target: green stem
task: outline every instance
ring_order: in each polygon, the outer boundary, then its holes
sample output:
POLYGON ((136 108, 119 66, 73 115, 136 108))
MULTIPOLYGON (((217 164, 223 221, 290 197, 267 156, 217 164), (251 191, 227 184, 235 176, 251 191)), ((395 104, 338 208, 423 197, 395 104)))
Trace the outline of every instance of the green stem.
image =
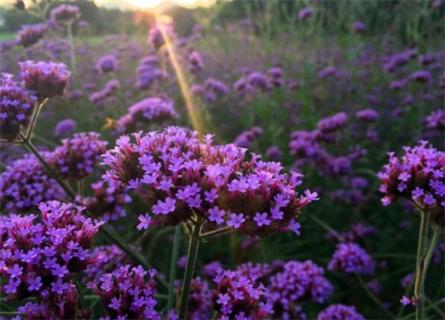
POLYGON ((68 40, 70 47, 70 66, 72 71, 77 75, 76 61, 75 50, 75 46, 73 34, 73 30, 72 29, 74 21, 70 21, 67 25, 68 36, 68 40))
POLYGON ((21 133, 20 132, 20 137, 27 148, 38 160, 44 167, 48 172, 58 183, 70 198, 74 199, 75 195, 73 191, 64 182, 60 177, 49 165, 45 160, 40 154, 36 147, 34 146, 30 140, 21 133))
POLYGON ((178 258, 179 252, 179 248, 181 236, 181 225, 177 225, 175 228, 172 251, 171 254, 170 267, 169 276, 168 295, 167 306, 167 310, 170 310, 172 308, 174 301, 174 284, 176 276, 176 266, 178 258))
POLYGON ((386 309, 382 302, 378 299, 378 298, 368 287, 362 278, 359 274, 356 274, 356 276, 360 284, 365 291, 366 293, 369 297, 386 315, 388 317, 392 319, 394 318, 394 315, 386 309))
POLYGON ((421 219, 420 223, 417 253, 416 266, 416 273, 414 291, 414 296, 417 300, 416 313, 416 320, 424 319, 424 271, 425 263, 424 256, 426 240, 426 236, 428 231, 429 223, 429 218, 427 212, 421 212, 420 215, 421 219))
POLYGON ((205 239, 212 237, 214 237, 226 234, 234 231, 234 229, 229 227, 223 227, 225 228, 221 228, 217 229, 207 232, 200 234, 200 238, 205 239))
POLYGON ((199 247, 199 237, 201 225, 195 223, 192 234, 190 235, 187 256, 187 263, 184 275, 180 308, 179 319, 182 320, 187 319, 188 303, 189 294, 191 283, 195 268, 199 247))

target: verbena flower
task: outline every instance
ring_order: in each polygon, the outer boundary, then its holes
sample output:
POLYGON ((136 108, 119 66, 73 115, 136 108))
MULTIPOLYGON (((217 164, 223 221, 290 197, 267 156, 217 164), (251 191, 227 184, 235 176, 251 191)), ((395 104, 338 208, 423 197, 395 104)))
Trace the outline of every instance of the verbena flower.
POLYGON ((372 109, 364 109, 356 112, 356 117, 360 120, 367 122, 372 122, 376 121, 379 117, 379 113, 376 110, 372 109))
POLYGON ((398 157, 393 153, 389 153, 389 163, 385 165, 378 175, 381 182, 380 190, 384 195, 381 202, 385 205, 389 205, 396 199, 400 197, 409 199, 418 207, 424 210, 429 210, 435 217, 436 222, 440 222, 444 220, 445 196, 445 153, 437 150, 425 141, 421 141, 417 146, 411 147, 403 147, 404 152, 402 156, 398 157))
POLYGON ((434 111, 429 114, 426 119, 426 124, 428 129, 431 129, 441 131, 445 131, 445 110, 443 110, 439 109, 439 110, 434 111))
POLYGON ((299 19, 304 21, 305 20, 306 20, 312 16, 313 16, 314 12, 314 9, 310 7, 306 7, 302 9, 301 9, 298 14, 299 19))
POLYGON ((104 274, 109 273, 117 269, 125 264, 124 262, 127 260, 127 256, 118 246, 114 245, 97 246, 91 251, 90 258, 91 263, 87 267, 84 272, 86 278, 86 282, 97 281, 104 274))
POLYGON ((128 265, 124 265, 110 273, 103 274, 97 281, 90 282, 89 286, 99 297, 103 307, 112 319, 123 317, 130 319, 151 319, 155 320, 161 318, 159 314, 155 309, 157 302, 155 298, 156 291, 155 282, 155 277, 156 271, 152 269, 147 271, 140 266, 136 267, 132 267, 128 265))
POLYGON ((72 119, 69 118, 59 121, 54 129, 54 132, 55 136, 60 137, 65 137, 71 134, 75 131, 76 131, 77 122, 72 119))
POLYGON ((197 73, 203 70, 204 66, 204 61, 202 56, 199 52, 194 50, 194 51, 191 52, 188 57, 188 67, 191 73, 197 73))
POLYGON ((336 271, 348 273, 369 274, 373 274, 375 267, 375 263, 371 256, 361 247, 355 243, 339 243, 328 265, 328 269, 332 271, 336 271))
POLYGON ((360 313, 358 313, 354 306, 348 306, 340 304, 333 304, 328 307, 319 313, 316 320, 366 320, 360 313))
POLYGON ((366 24, 362 21, 354 21, 352 25, 352 30, 357 33, 364 33, 362 32, 366 31, 366 24))
POLYGON ((138 89, 142 90, 149 89, 152 85, 154 83, 163 79, 167 77, 167 74, 159 68, 158 63, 158 57, 150 55, 145 57, 140 60, 137 70, 137 80, 136 85, 138 89))
POLYGON ((96 70, 97 70, 101 73, 105 73, 112 72, 117 70, 119 66, 119 62, 116 56, 112 54, 108 54, 103 56, 98 59, 95 65, 96 70))
POLYGON ((346 126, 348 118, 347 114, 344 112, 340 112, 331 116, 321 119, 317 124, 317 128, 323 133, 328 133, 333 132, 342 128, 346 126))
POLYGON ((101 90, 94 92, 89 96, 89 100, 94 104, 98 106, 103 106, 107 100, 111 96, 120 88, 120 84, 119 80, 115 79, 110 79, 104 86, 101 90))
POLYGON ((143 99, 129 107, 128 113, 117 120, 116 127, 119 132, 131 132, 135 131, 143 125, 149 124, 162 123, 179 117, 174 108, 173 103, 170 99, 157 97, 143 99))
POLYGON ((245 130, 234 139, 234 144, 238 146, 238 147, 249 148, 253 142, 257 140, 263 133, 263 129, 260 127, 252 127, 252 128, 245 130))
POLYGON ((284 76, 284 72, 282 68, 280 67, 272 67, 267 70, 267 75, 272 86, 276 87, 280 87, 284 86, 285 82, 284 76))
POLYGON ((215 277, 216 288, 213 291, 212 297, 214 309, 220 315, 219 319, 266 319, 272 315, 271 305, 267 303, 264 286, 256 283, 248 277, 240 274, 235 271, 223 271, 215 277))
POLYGON ((38 23, 40 24, 27 25, 23 25, 17 33, 16 39, 19 44, 26 48, 31 46, 35 44, 41 39, 42 39, 44 35, 47 30, 47 25, 43 23, 38 23))
POLYGON ((40 61, 36 62, 30 60, 19 63, 20 69, 20 74, 27 88, 34 91, 40 99, 63 95, 65 89, 70 78, 70 73, 65 64, 52 62, 40 61))
POLYGON ((66 22, 73 21, 80 18, 81 14, 81 13, 78 6, 66 4, 61 4, 51 10, 50 15, 50 19, 55 22, 66 22))
MULTIPOLYGON (((5 171, 0 174, 0 209, 5 212, 17 214, 26 212, 31 209, 35 208, 38 203, 45 201, 57 199, 63 199, 65 196, 64 192, 58 184, 53 178, 49 177, 40 163, 34 156, 26 155, 25 156, 12 162, 6 167, 5 171)), ((44 158, 48 155, 43 153, 44 158)))
POLYGON ((19 135, 21 127, 27 128, 34 109, 35 103, 37 99, 35 95, 20 84, 14 81, 11 75, 1 73, 0 76, 0 134, 1 138, 11 141, 15 140, 19 135))
POLYGON ((188 305, 188 313, 187 318, 194 320, 206 320, 212 317, 212 293, 209 287, 207 282, 198 277, 193 279, 192 279, 189 296, 188 305))
POLYGON ((77 311, 77 290, 74 282, 73 275, 82 271, 90 264, 90 247, 99 228, 100 224, 82 215, 83 208, 67 203, 66 204, 56 201, 50 201, 39 205, 39 215, 31 214, 23 216, 10 215, 0 221, 0 275, 5 280, 2 284, 1 288, 9 301, 19 300, 29 298, 36 298, 36 303, 27 304, 20 309, 27 313, 37 312, 39 317, 56 318, 76 318, 77 311))
POLYGON ((56 169, 63 178, 68 179, 77 179, 79 180, 89 175, 93 170, 100 157, 106 150, 107 142, 100 139, 100 135, 95 132, 88 132, 86 133, 77 133, 71 138, 62 140, 62 145, 54 149, 48 157, 48 163, 56 169))
POLYGON ((271 160, 272 161, 280 161, 282 157, 282 153, 281 149, 277 146, 272 146, 267 149, 265 154, 267 159, 271 160))
POLYGON ((150 206, 152 214, 144 216, 145 221, 153 218, 152 224, 163 225, 173 225, 188 220, 194 215, 213 225, 230 227, 249 234, 266 233, 296 227, 295 218, 303 207, 317 199, 317 194, 306 190, 304 195, 298 195, 295 189, 301 182, 301 175, 296 173, 289 175, 282 173, 282 167, 279 163, 265 162, 254 154, 248 160, 246 150, 231 144, 225 145, 213 145, 211 136, 207 135, 204 139, 199 139, 197 132, 175 127, 170 127, 161 132, 137 133, 130 136, 123 136, 118 139, 116 147, 108 151, 104 157, 104 162, 109 168, 104 177, 108 180, 113 180, 121 183, 130 190, 136 190, 150 206))
POLYGON ((116 220, 127 215, 123 206, 131 201, 130 196, 125 193, 122 187, 117 183, 113 181, 109 182, 99 181, 91 184, 92 196, 80 197, 76 200, 87 208, 88 212, 92 214, 94 217, 99 218, 104 221, 116 220))

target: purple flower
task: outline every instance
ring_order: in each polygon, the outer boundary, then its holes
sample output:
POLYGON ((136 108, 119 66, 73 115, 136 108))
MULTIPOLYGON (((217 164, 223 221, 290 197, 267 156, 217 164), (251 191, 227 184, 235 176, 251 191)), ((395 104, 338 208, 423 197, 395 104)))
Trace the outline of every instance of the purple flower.
POLYGON ((310 7, 306 7, 302 9, 301 9, 298 14, 299 19, 304 21, 311 17, 314 13, 314 9, 310 7))
POLYGON ((70 78, 70 73, 67 68, 63 63, 48 62, 42 61, 36 62, 30 60, 19 63, 20 69, 20 73, 26 87, 36 93, 40 100, 51 97, 64 95, 63 94, 70 78))
POLYGON ((204 63, 202 55, 197 51, 193 51, 189 54, 188 59, 188 67, 191 73, 197 73, 201 71, 204 67, 204 63))
POLYGON ((272 220, 268 219, 268 215, 267 212, 262 212, 264 213, 256 213, 254 219, 254 220, 257 224, 258 227, 266 226, 270 225, 271 221, 272 220))
POLYGON ((76 126, 77 124, 75 120, 67 118, 58 122, 54 130, 54 132, 55 136, 60 137, 65 137, 72 133, 76 130, 76 126))
POLYGON ((379 117, 379 115, 377 111, 373 109, 364 109, 357 112, 356 113, 356 117, 360 120, 367 122, 372 122, 376 121, 379 117))
POLYGON ((362 32, 366 31, 366 26, 364 22, 360 21, 354 21, 352 25, 352 30, 357 33, 364 33, 362 32))
POLYGON ((330 262, 329 261, 328 269, 332 271, 339 271, 347 273, 370 274, 374 273, 375 263, 371 256, 362 248, 358 244, 354 243, 338 243, 336 249, 333 255, 330 262))
POLYGON ((439 109, 438 110, 431 112, 426 118, 426 124, 428 129, 436 130, 441 131, 445 131, 445 110, 439 109))
POLYGON ((148 228, 150 225, 151 221, 151 217, 147 215, 139 215, 139 224, 137 225, 137 229, 139 230, 143 230, 148 228))
POLYGON ((239 136, 234 139, 234 144, 240 147, 247 148, 249 148, 253 142, 257 140, 263 133, 263 129, 260 127, 253 127, 249 129, 242 132, 239 136))
POLYGON ((331 305, 319 313, 316 320, 366 320, 363 316, 356 311, 355 307, 339 304, 331 305))
POLYGON ((47 30, 47 25, 43 23, 38 23, 40 24, 27 25, 23 25, 17 33, 16 39, 18 43, 22 45, 23 47, 27 48, 37 43, 44 35, 47 30))
POLYGON ((116 71, 119 67, 119 62, 115 55, 111 54, 110 54, 100 57, 97 61, 95 67, 99 72, 103 74, 106 73, 116 71))
POLYGON ((55 22, 66 22, 74 20, 79 19, 81 15, 80 11, 78 7, 74 5, 65 4, 61 4, 51 10, 50 15, 50 19, 55 22))

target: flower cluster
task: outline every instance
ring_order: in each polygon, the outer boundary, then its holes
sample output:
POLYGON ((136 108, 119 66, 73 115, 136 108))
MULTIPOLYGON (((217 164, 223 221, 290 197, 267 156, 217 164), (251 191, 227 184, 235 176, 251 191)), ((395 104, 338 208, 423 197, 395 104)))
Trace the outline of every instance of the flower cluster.
POLYGON ((340 304, 331 305, 319 313, 316 320, 366 320, 360 313, 358 313, 354 306, 348 306, 340 304))
MULTIPOLYGON (((16 214, 25 212, 33 208, 39 203, 44 201, 64 198, 64 192, 54 179, 48 176, 39 162, 36 158, 30 155, 27 155, 10 163, 7 167, 5 171, 0 174, 0 209, 10 213, 16 214)), ((46 157, 47 153, 42 155, 46 157)))
POLYGON ((194 95, 199 96, 203 98, 205 102, 210 103, 215 102, 219 98, 225 95, 229 92, 229 89, 225 83, 219 80, 213 78, 209 78, 202 84, 197 84, 192 86, 191 91, 194 95))
POLYGON ((124 192, 122 187, 114 181, 109 182, 99 181, 91 184, 93 195, 77 199, 77 201, 87 208, 88 212, 92 214, 93 216, 105 221, 115 220, 125 216, 126 212, 123 206, 131 201, 131 197, 124 192))
POLYGON ((47 25, 43 23, 38 23, 40 24, 27 25, 23 25, 17 33, 16 39, 19 44, 26 48, 31 46, 37 43, 44 35, 47 30, 47 25))
POLYGON ((354 21, 352 25, 352 30, 357 33, 362 33, 366 31, 366 24, 362 21, 354 21))
POLYGON ((375 263, 371 256, 365 251, 362 247, 355 243, 338 243, 336 249, 333 255, 331 261, 329 262, 328 269, 332 271, 339 271, 347 273, 370 274, 374 272, 375 267, 375 263))
POLYGON ((376 110, 372 109, 364 109, 356 112, 356 117, 360 120, 364 121, 365 122, 372 122, 376 121, 379 117, 379 113, 376 110))
POLYGON ((120 267, 124 265, 124 261, 126 260, 127 256, 118 246, 114 245, 97 246, 91 251, 90 258, 91 263, 87 267, 84 271, 86 278, 86 282, 92 281, 96 281, 104 274, 109 273, 120 267))
POLYGON ((263 133, 263 129, 260 127, 253 127, 249 129, 244 131, 234 139, 234 144, 238 146, 238 147, 249 148, 253 142, 259 138, 263 133))
POLYGON ((445 110, 443 110, 439 109, 439 110, 434 111, 430 114, 427 116, 426 121, 427 128, 430 129, 441 131, 445 131, 445 110))
POLYGON ((95 65, 96 70, 97 70, 101 73, 105 73, 112 72, 117 70, 119 66, 119 62, 115 55, 111 54, 110 54, 102 56, 98 59, 95 65))
POLYGON ((93 170, 100 157, 106 150, 107 142, 100 139, 100 135, 95 132, 88 132, 86 133, 77 133, 71 138, 62 140, 62 145, 54 149, 48 157, 48 163, 56 169, 63 178, 81 179, 89 175, 93 170))
POLYGON ((132 132, 137 130, 141 125, 145 124, 162 123, 168 120, 174 119, 178 117, 178 115, 174 109, 173 103, 170 99, 164 98, 155 97, 143 99, 129 107, 128 113, 117 120, 116 127, 119 132, 132 132))
POLYGON ((14 81, 10 75, 6 74, 0 74, 0 137, 10 141, 15 140, 19 135, 21 127, 26 127, 29 123, 34 107, 34 105, 37 99, 33 94, 18 83, 14 81))
POLYGON ((383 205, 388 205, 393 202, 396 198, 401 197, 412 200, 419 208, 426 209, 437 214, 437 219, 443 221, 443 211, 445 207, 445 153, 438 150, 431 146, 424 140, 414 147, 404 147, 404 154, 399 158, 393 153, 389 153, 389 163, 384 166, 382 170, 378 175, 381 182, 380 191, 384 193, 382 201, 383 205))
POLYGON ((347 123, 348 117, 346 113, 344 112, 340 112, 331 116, 321 119, 317 124, 317 128, 323 133, 330 133, 338 130, 344 127, 347 123))
POLYGON ((28 314, 38 314, 46 318, 76 318, 77 304, 77 290, 71 275, 82 271, 88 266, 90 255, 89 249, 99 228, 99 224, 86 217, 82 213, 83 208, 70 204, 65 204, 54 201, 39 204, 40 216, 32 214, 23 216, 12 215, 0 221, 0 274, 5 280, 1 290, 6 294, 9 301, 37 297, 38 303, 29 303, 23 307, 22 311, 28 314))
POLYGON ((314 13, 314 9, 310 7, 305 7, 300 10, 298 14, 299 19, 303 21, 306 20, 311 17, 314 13))
POLYGON ((349 230, 339 233, 335 231, 329 233, 328 236, 329 239, 338 242, 355 242, 361 239, 375 234, 377 231, 376 227, 360 223, 356 223, 351 226, 349 230))
POLYGON ((51 97, 64 95, 63 94, 70 78, 70 73, 65 64, 61 63, 49 62, 42 61, 36 62, 28 60, 29 61, 20 62, 19 64, 21 72, 21 77, 23 80, 26 87, 36 93, 40 100, 51 97))
POLYGON ((298 231, 299 226, 294 219, 303 207, 317 199, 317 194, 306 190, 304 195, 298 195, 295 189, 301 182, 301 175, 296 173, 289 175, 282 173, 282 166, 278 163, 260 161, 258 156, 252 155, 251 159, 247 160, 246 150, 231 144, 225 145, 213 145, 211 136, 207 135, 203 140, 199 139, 196 132, 176 127, 170 127, 161 132, 139 133, 119 138, 116 147, 108 151, 104 157, 104 162, 109 168, 105 175, 105 179, 118 181, 131 190, 136 190, 151 207, 152 214, 142 217, 147 228, 149 224, 166 225, 175 224, 188 220, 194 215, 199 219, 221 227, 225 226, 236 229, 248 234, 256 234, 290 229, 298 231))
POLYGON ((191 283, 189 296, 188 307, 188 318, 195 320, 205 320, 211 318, 212 316, 211 312, 212 308, 212 303, 211 296, 212 294, 207 282, 198 277, 193 279, 191 283))
POLYGON ((139 61, 139 64, 137 70, 137 81, 136 85, 139 90, 149 89, 154 82, 164 79, 166 76, 165 72, 164 72, 157 66, 158 62, 158 57, 150 55, 145 57, 139 61))
POLYGON ((97 91, 90 94, 89 99, 92 103, 98 106, 103 106, 106 100, 120 88, 120 84, 119 80, 115 79, 111 79, 105 84, 103 88, 97 91))
POLYGON ((76 129, 77 124, 75 120, 68 118, 60 121, 59 121, 54 129, 54 135, 58 137, 65 137, 69 135, 75 131, 76 129))
POLYGON ((197 73, 201 71, 204 67, 204 61, 202 55, 197 51, 193 51, 189 54, 188 59, 188 67, 191 73, 197 73))
POLYGON ((128 265, 124 265, 110 273, 103 274, 98 280, 89 283, 89 287, 100 297, 101 303, 112 319, 124 317, 131 319, 136 319, 140 320, 147 319, 162 319, 155 309, 157 302, 155 298, 156 291, 155 282, 156 270, 145 270, 140 266, 136 267, 132 267, 128 265))
POLYGON ((213 291, 212 298, 215 310, 221 315, 219 319, 264 319, 272 315, 272 308, 267 302, 265 293, 265 288, 261 285, 255 283, 252 279, 233 271, 223 271, 214 278, 217 287, 213 291))
POLYGON ((265 153, 266 158, 272 161, 280 161, 282 157, 282 153, 281 149, 277 146, 272 146, 268 148, 265 153))
POLYGON ((50 14, 50 19, 55 22, 68 22, 73 21, 80 18, 81 14, 79 9, 80 8, 74 5, 65 4, 61 4, 53 9, 52 10, 50 14))
POLYGON ((252 72, 244 76, 237 80, 234 84, 234 89, 238 92, 243 95, 248 95, 252 94, 256 92, 266 92, 271 88, 271 84, 268 76, 261 72, 252 72))

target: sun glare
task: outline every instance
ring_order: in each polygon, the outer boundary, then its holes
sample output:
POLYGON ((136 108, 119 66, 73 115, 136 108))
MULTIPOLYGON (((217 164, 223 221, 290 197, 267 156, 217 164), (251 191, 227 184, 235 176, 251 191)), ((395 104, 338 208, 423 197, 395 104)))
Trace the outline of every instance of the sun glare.
POLYGON ((157 6, 163 2, 163 0, 126 0, 126 2, 127 2, 131 5, 138 8, 145 9, 153 8, 157 6))

